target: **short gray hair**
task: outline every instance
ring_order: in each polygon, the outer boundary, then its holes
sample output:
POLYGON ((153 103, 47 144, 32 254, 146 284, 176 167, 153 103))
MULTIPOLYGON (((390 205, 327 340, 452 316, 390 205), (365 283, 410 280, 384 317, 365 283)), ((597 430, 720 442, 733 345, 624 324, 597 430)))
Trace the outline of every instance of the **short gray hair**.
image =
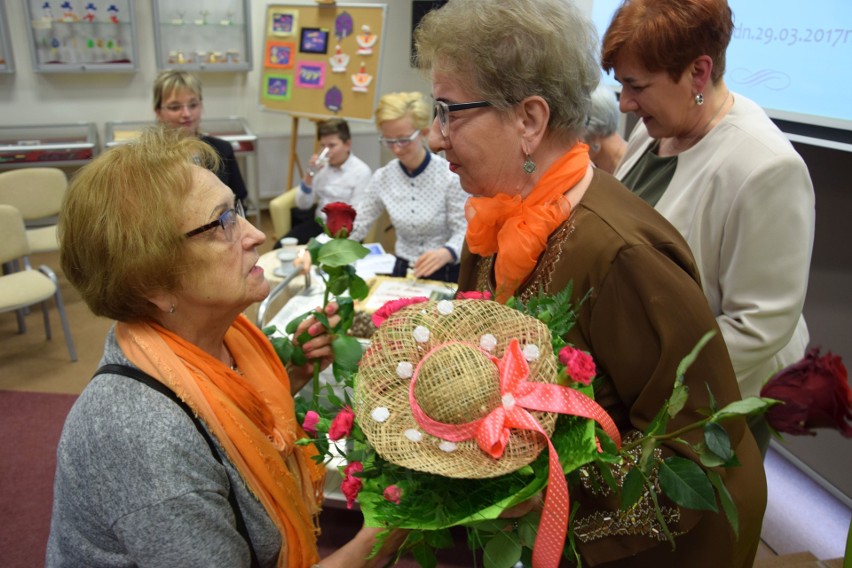
POLYGON ((615 93, 609 88, 601 84, 591 95, 591 107, 586 128, 585 136, 589 138, 605 138, 611 135, 617 131, 620 116, 620 112, 617 99, 615 93))
POLYGON ((572 2, 565 0, 452 0, 444 6, 425 15, 415 33, 419 67, 425 68, 437 67, 467 80, 472 90, 498 108, 506 109, 530 96, 541 96, 550 107, 549 130, 554 133, 576 137, 583 133, 590 106, 590 95, 600 80, 599 45, 594 27, 572 2))

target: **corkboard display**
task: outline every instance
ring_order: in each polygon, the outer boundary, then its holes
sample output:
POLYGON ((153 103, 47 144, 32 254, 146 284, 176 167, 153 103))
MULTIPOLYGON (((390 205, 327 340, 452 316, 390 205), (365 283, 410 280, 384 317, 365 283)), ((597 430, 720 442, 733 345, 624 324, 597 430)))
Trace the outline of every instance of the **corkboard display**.
POLYGON ((286 112, 298 116, 318 119, 336 117, 357 120, 371 121, 377 101, 386 5, 346 4, 315 4, 267 5, 262 51, 263 71, 261 75, 260 104, 263 109, 286 112))

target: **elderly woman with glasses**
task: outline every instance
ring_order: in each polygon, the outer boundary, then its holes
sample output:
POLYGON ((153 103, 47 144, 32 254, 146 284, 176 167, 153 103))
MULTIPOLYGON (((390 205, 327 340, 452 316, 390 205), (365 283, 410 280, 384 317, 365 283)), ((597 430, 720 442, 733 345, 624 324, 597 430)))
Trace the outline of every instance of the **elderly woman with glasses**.
POLYGON ((461 187, 457 176, 444 158, 429 151, 424 144, 431 120, 431 109, 420 92, 405 92, 387 94, 381 97, 375 115, 377 126, 381 134, 380 140, 397 158, 375 172, 364 193, 355 203, 357 215, 351 238, 361 240, 383 211, 387 211, 396 233, 395 254, 397 259, 392 276, 405 277, 410 272, 416 277, 456 283, 458 278, 458 262, 467 225, 464 214, 464 204, 467 197, 461 187))
MULTIPOLYGON (((599 82, 598 45, 592 26, 572 3, 561 0, 455 0, 425 16, 415 33, 421 67, 429 69, 437 113, 428 139, 433 150, 442 150, 467 194, 468 228, 459 279, 459 291, 490 291, 502 303, 514 296, 525 302, 541 293, 552 295, 569 289, 578 317, 564 339, 594 357, 598 374, 593 384, 595 399, 609 412, 625 440, 646 429, 671 395, 679 363, 708 331, 716 332, 683 376, 690 393, 682 410, 667 423, 669 432, 701 420, 703 409, 715 403, 719 408, 740 398, 736 378, 716 322, 703 295, 695 262, 683 237, 665 219, 606 172, 592 167, 587 146, 581 140, 589 112, 591 94, 599 82)), ((633 508, 621 510, 618 498, 591 467, 570 494, 579 507, 571 522, 576 544, 585 566, 702 566, 751 567, 757 549, 766 497, 765 477, 756 443, 742 418, 723 423, 740 466, 718 470, 740 515, 738 535, 721 512, 680 508, 660 494, 644 494, 633 508), (676 549, 662 536, 661 519, 673 533, 676 549), (653 501, 661 503, 657 517, 653 501)), ((699 456, 687 445, 665 441, 661 451, 700 463, 699 456)), ((685 435, 692 445, 703 442, 701 430, 685 435)), ((614 479, 623 479, 625 471, 618 469, 614 479)))
POLYGON ((153 107, 158 122, 168 127, 199 138, 214 149, 219 157, 219 165, 214 172, 224 184, 229 187, 240 201, 245 201, 248 193, 231 144, 226 141, 203 133, 200 129, 201 116, 203 108, 202 87, 200 79, 195 75, 186 71, 166 70, 157 75, 153 88, 153 107))
MULTIPOLYGON (((140 139, 109 150, 80 171, 69 188, 60 218, 61 261, 64 273, 95 314, 117 320, 106 339, 101 367, 78 399, 66 419, 58 449, 47 566, 220 566, 307 567, 319 561, 316 538, 325 469, 314 460, 315 447, 296 443, 306 435, 295 419, 293 396, 311 376, 312 364, 286 371, 265 335, 241 313, 268 294, 270 288, 256 259, 265 235, 244 219, 238 199, 212 172, 218 161, 213 149, 199 140, 161 128, 144 133, 140 139)), ((366 560, 375 544, 375 530, 363 529, 349 542, 322 561, 323 566, 372 566, 377 560, 366 560)), ((330 364, 330 336, 313 316, 296 331, 312 338, 302 343, 309 358, 330 364)), ((332 322, 337 318, 334 305, 327 312, 332 322)))

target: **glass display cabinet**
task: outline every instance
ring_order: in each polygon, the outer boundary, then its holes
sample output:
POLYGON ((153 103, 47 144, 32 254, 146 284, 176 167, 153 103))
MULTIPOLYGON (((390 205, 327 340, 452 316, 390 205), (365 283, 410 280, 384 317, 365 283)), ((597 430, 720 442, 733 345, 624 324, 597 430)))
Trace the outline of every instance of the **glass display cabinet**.
POLYGON ((155 45, 158 69, 180 69, 209 72, 248 71, 252 69, 250 11, 249 0, 207 0, 200 2, 181 0, 153 0, 155 45))
POLYGON ((95 124, 82 122, 72 124, 42 125, 0 126, 0 169, 8 169, 31 166, 50 167, 79 166, 88 162, 97 154, 98 146, 97 130, 95 124))
POLYGON ((82 2, 33 0, 26 0, 28 22, 27 26, 34 68, 38 72, 74 73, 79 72, 133 72, 138 68, 134 11, 134 0, 117 0, 82 2))
POLYGON ((14 63, 11 46, 7 16, 6 16, 4 3, 0 1, 0 73, 10 73, 14 72, 14 63))

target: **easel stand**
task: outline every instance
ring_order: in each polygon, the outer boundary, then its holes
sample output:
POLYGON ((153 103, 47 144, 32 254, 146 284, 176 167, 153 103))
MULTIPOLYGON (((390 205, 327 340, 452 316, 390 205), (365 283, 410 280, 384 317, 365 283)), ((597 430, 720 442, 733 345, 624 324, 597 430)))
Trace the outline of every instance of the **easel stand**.
MULTIPOLYGON (((304 175, 302 165, 297 151, 297 147, 299 134, 299 123, 301 116, 292 114, 291 125, 290 156, 288 167, 288 183, 286 187, 290 188, 294 186, 294 173, 297 167, 300 180, 304 175)), ((304 117, 310 120, 314 127, 314 149, 317 149, 318 142, 316 139, 316 125, 319 120, 318 118, 304 117)))

